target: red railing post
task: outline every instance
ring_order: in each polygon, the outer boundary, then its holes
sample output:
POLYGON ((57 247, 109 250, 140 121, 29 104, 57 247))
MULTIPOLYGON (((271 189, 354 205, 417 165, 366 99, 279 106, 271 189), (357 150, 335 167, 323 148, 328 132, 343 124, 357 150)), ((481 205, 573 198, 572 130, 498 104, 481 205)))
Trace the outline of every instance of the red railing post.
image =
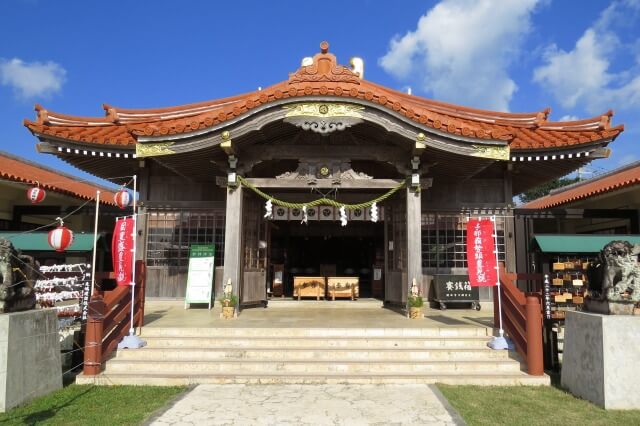
POLYGON ((528 374, 533 375, 540 376, 544 374, 543 346, 542 341, 542 323, 541 306, 538 297, 527 294, 526 301, 526 331, 527 353, 527 358, 528 374))
POLYGON ((99 293, 93 297, 89 304, 88 311, 88 315, 85 340, 84 363, 83 371, 85 375, 96 375, 101 372, 102 354, 103 324, 106 306, 102 297, 99 293))
POLYGON ((145 296, 146 276, 146 266, 144 261, 138 260, 136 263, 136 291, 138 292, 139 308, 140 315, 139 320, 136 325, 138 327, 142 327, 144 319, 145 296))

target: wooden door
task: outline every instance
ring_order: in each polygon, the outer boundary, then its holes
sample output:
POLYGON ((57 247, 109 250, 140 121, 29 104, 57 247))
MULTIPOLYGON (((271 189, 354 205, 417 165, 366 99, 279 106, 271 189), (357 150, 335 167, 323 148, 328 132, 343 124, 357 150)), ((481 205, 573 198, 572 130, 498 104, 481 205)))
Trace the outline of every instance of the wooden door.
POLYGON ((240 304, 247 305, 266 303, 267 299, 267 277, 269 234, 269 224, 264 218, 262 212, 263 202, 254 194, 245 192, 243 201, 242 262, 243 266, 240 293, 240 304))
POLYGON ((408 288, 407 259, 407 222, 406 195, 401 190, 385 204, 386 252, 385 297, 385 302, 389 304, 403 307, 406 305, 408 288))

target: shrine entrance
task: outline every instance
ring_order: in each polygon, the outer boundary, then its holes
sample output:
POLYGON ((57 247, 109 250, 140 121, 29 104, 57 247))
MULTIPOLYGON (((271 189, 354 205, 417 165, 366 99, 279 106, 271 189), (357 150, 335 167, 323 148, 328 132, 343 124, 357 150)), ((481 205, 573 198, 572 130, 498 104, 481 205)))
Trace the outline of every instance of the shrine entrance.
POLYGON ((324 281, 324 288, 319 289, 319 298, 332 300, 341 299, 355 300, 359 298, 374 298, 382 300, 384 296, 384 222, 353 221, 343 228, 339 222, 317 221, 302 225, 299 221, 275 221, 271 227, 271 264, 270 279, 267 285, 269 294, 273 297, 313 298, 313 292, 296 291, 294 285, 305 285, 305 277, 317 277, 317 281, 324 281), (335 277, 343 277, 344 287, 333 292, 335 277))
MULTIPOLYGON (((239 294, 242 307, 261 305, 267 306, 269 300, 291 299, 298 300, 355 301, 359 299, 378 299, 386 305, 406 308, 409 280, 408 266, 412 261, 420 266, 411 256, 410 244, 420 243, 419 223, 408 223, 409 219, 416 220, 419 216, 410 218, 407 212, 419 209, 419 195, 402 180, 374 179, 364 182, 352 182, 350 187, 325 198, 327 203, 306 207, 320 198, 312 191, 291 188, 291 183, 268 178, 243 180, 232 194, 242 200, 239 224, 241 277, 239 294), (370 201, 383 197, 374 207, 370 201)), ((421 283, 421 270, 415 277, 421 283)))

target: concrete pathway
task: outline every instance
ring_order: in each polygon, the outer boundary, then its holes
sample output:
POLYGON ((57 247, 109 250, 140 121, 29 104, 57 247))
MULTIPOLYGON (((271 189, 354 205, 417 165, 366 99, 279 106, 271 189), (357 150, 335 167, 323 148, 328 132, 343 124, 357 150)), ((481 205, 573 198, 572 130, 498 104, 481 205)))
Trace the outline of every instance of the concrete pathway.
POLYGON ((163 412, 156 413, 146 424, 155 425, 334 425, 465 425, 464 421, 450 405, 435 386, 429 385, 199 385, 174 402, 163 412))

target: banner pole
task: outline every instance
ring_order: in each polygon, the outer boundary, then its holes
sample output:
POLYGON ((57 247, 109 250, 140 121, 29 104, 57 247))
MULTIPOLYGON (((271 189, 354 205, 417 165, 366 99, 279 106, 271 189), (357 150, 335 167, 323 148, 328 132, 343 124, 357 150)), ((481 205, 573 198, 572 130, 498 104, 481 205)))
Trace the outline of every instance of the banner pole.
POLYGON ((133 258, 132 267, 131 294, 131 320, 130 335, 135 335, 134 322, 135 293, 135 283, 136 279, 135 275, 136 271, 136 262, 137 228, 136 202, 137 180, 137 176, 135 173, 133 176, 133 239, 132 260, 133 258))
POLYGON ((496 284, 498 288, 499 327, 499 331, 500 337, 504 337, 503 321, 502 314, 501 292, 500 271, 499 263, 498 246, 497 240, 496 217, 491 215, 491 219, 493 227, 494 249, 495 258, 496 264, 496 284))
POLYGON ((118 346, 119 349, 128 348, 136 349, 145 346, 147 343, 135 335, 134 319, 135 309, 135 288, 136 256, 137 234, 137 216, 136 211, 137 205, 136 201, 137 189, 137 175, 133 174, 133 231, 132 240, 133 244, 132 253, 132 273, 130 285, 131 289, 131 322, 128 336, 125 336, 118 346))
POLYGON ((99 213, 100 195, 101 191, 97 189, 96 194, 96 205, 95 209, 94 232, 93 250, 92 259, 92 269, 91 276, 92 282, 90 294, 90 297, 92 297, 96 283, 95 276, 96 265, 97 251, 97 243, 98 221, 99 213))
POLYGON ((495 266, 496 270, 496 283, 498 295, 499 333, 499 337, 494 337, 492 341, 488 343, 489 347, 496 350, 505 350, 503 349, 512 350, 514 345, 508 341, 504 336, 503 320, 501 291, 500 272, 498 248, 497 235, 496 218, 494 214, 490 219, 492 223, 492 228, 494 243, 495 266))

